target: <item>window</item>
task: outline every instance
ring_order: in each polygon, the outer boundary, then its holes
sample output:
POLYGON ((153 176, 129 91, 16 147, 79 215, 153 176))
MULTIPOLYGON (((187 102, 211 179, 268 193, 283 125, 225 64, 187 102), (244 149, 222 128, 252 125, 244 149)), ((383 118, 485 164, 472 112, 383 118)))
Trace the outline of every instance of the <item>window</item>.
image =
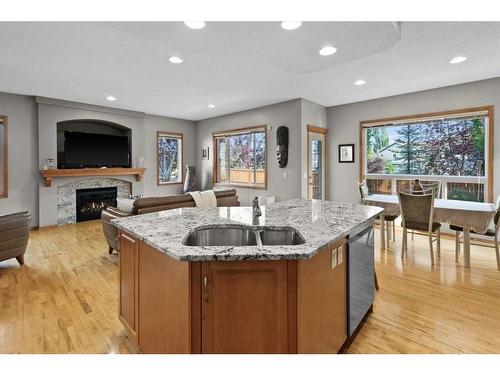
POLYGON ((179 133, 170 133, 158 132, 157 135, 158 161, 157 165, 158 169, 158 177, 157 181, 158 185, 182 183, 183 179, 182 173, 183 169, 183 159, 182 157, 183 153, 182 149, 183 145, 183 135, 179 133))
POLYGON ((491 201, 493 192, 493 138, 493 107, 480 107, 471 109, 388 119, 360 122, 361 180, 366 179, 369 187, 373 186, 373 193, 382 191, 387 194, 395 194, 399 186, 409 186, 409 181, 418 178, 423 181, 441 182, 441 198, 477 201, 491 201))
POLYGON ((7 198, 8 194, 8 160, 7 137, 7 116, 0 116, 0 198, 7 198))
POLYGON ((219 184, 265 188, 266 184, 266 126, 260 127, 228 131, 214 134, 213 145, 215 158, 214 173, 214 183, 219 184))

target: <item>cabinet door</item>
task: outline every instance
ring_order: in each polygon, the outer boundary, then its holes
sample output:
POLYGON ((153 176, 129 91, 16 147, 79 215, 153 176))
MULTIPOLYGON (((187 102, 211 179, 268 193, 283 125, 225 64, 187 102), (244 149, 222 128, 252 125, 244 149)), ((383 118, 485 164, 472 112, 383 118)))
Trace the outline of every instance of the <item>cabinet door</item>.
POLYGON ((119 303, 119 318, 126 328, 131 339, 137 343, 138 317, 138 244, 135 239, 123 233, 120 234, 119 279, 120 296, 119 303))
POLYGON ((346 244, 344 242, 329 249, 323 250, 310 259, 299 261, 297 267, 297 334, 298 340, 297 345, 298 353, 337 353, 347 338, 347 302, 346 279, 346 244))
POLYGON ((244 262, 205 262, 202 267, 202 353, 287 353, 287 266, 286 261, 246 261, 244 262))

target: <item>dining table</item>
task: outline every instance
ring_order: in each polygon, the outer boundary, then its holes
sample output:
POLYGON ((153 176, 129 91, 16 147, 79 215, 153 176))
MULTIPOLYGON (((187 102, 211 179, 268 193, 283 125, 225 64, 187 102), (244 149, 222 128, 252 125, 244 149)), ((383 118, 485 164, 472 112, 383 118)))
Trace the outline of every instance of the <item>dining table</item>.
MULTIPOLYGON (((464 258, 464 267, 470 267, 470 231, 480 234, 484 234, 487 230, 496 212, 495 205, 491 203, 476 202, 468 201, 445 199, 434 199, 434 222, 445 223, 461 227, 463 228, 464 258)), ((399 199, 397 195, 379 194, 373 194, 363 199, 363 204, 384 208, 384 210, 380 215, 380 246, 381 250, 385 250, 385 216, 400 215, 399 199)))

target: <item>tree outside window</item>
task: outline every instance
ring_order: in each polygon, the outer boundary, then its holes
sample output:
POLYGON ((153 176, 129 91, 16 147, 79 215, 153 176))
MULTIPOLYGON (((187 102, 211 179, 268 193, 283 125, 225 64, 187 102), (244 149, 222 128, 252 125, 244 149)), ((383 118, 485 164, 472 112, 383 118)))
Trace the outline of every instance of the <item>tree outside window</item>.
POLYGON ((158 132, 157 135, 158 163, 158 185, 177 183, 182 183, 182 144, 183 138, 182 134, 172 133, 166 133, 158 132))
POLYGON ((402 117, 384 120, 362 121, 361 128, 362 158, 363 162, 361 179, 366 179, 370 193, 395 194, 400 187, 409 185, 416 177, 423 182, 437 182, 441 187, 439 195, 443 198, 476 201, 493 201, 493 159, 488 150, 493 141, 490 123, 493 113, 493 106, 487 106, 438 114, 429 113, 406 118, 402 117))
POLYGON ((366 146, 367 174, 390 174, 444 176, 485 176, 485 139, 486 117, 464 117, 424 121, 370 128, 366 129, 367 144, 366 146))

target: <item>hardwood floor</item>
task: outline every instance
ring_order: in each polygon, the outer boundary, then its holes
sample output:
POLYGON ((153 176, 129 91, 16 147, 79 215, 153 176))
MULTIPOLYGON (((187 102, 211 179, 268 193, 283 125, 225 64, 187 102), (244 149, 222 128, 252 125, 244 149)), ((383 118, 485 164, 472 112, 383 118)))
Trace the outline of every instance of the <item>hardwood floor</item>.
POLYGON ((382 252, 378 249, 378 239, 376 239, 376 269, 380 287, 375 299, 374 310, 347 351, 351 353, 500 353, 500 320, 498 314, 500 310, 500 273, 497 269, 494 249, 471 245, 471 269, 464 268, 462 257, 459 264, 455 264, 454 240, 442 236, 441 245, 441 257, 436 259, 436 264, 432 268, 428 247, 428 237, 416 235, 414 241, 409 235, 408 246, 408 255, 404 261, 401 258, 402 233, 399 229, 396 233, 396 242, 391 242, 390 248, 382 252))
POLYGON ((118 255, 108 255, 107 246, 99 222, 88 222, 56 228, 32 231, 24 266, 19 267, 15 259, 0 263, 0 353, 127 353, 135 351, 118 319, 117 311, 118 297, 118 255))
MULTIPOLYGON (((117 255, 108 255, 108 248, 97 221, 32 232, 24 266, 20 267, 15 259, 0 263, 0 353, 135 353, 135 349, 126 336, 117 314, 118 294, 117 276, 118 272, 117 255)), ((409 240, 407 260, 402 261, 400 256, 401 232, 397 232, 397 242, 384 252, 376 251, 376 268, 380 285, 373 311, 346 352, 351 353, 500 353, 500 272, 496 270, 494 249, 471 246, 472 268, 467 270, 454 262, 454 240, 444 238, 442 242, 441 258, 431 268, 426 237, 416 236, 414 241, 409 240)))

